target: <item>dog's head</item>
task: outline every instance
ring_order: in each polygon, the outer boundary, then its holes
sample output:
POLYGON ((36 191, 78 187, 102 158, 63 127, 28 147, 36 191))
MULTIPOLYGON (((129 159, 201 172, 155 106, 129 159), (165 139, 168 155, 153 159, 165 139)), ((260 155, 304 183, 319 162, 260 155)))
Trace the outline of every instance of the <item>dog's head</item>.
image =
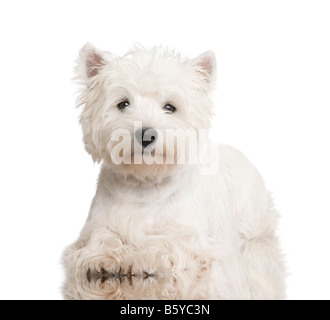
MULTIPOLYGON (((111 53, 99 51, 90 44, 86 44, 81 50, 76 71, 77 79, 82 86, 82 90, 78 100, 78 106, 84 105, 80 120, 82 127, 86 149, 92 156, 95 161, 99 162, 103 160, 105 164, 126 175, 131 174, 140 180, 149 177, 156 177, 161 178, 184 165, 185 161, 179 160, 178 151, 184 151, 183 157, 187 159, 187 143, 182 147, 178 142, 182 136, 194 136, 197 142, 201 130, 209 129, 212 112, 212 103, 209 96, 215 81, 215 55, 211 52, 207 52, 194 59, 182 59, 178 53, 162 48, 156 48, 149 50, 138 47, 122 57, 114 57, 111 53)), ((196 144, 191 143, 189 149, 195 148, 196 144)))

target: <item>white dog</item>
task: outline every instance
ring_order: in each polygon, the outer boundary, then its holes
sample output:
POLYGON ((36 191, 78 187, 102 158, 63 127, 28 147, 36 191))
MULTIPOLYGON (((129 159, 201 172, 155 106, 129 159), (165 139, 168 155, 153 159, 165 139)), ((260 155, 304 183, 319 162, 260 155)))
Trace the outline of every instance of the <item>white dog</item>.
POLYGON ((177 53, 161 47, 148 50, 138 47, 123 57, 116 57, 107 52, 102 52, 87 43, 80 52, 77 69, 77 79, 83 87, 77 104, 84 107, 80 118, 86 149, 94 161, 102 162, 97 191, 92 203, 87 221, 77 241, 66 249, 63 258, 66 274, 66 281, 63 290, 66 299, 283 299, 285 295, 285 272, 276 232, 278 215, 259 173, 240 152, 230 147, 222 145, 216 148, 206 139, 213 110, 210 96, 215 80, 216 68, 215 55, 209 51, 194 59, 184 59, 177 53), (201 158, 212 159, 203 162, 201 158))

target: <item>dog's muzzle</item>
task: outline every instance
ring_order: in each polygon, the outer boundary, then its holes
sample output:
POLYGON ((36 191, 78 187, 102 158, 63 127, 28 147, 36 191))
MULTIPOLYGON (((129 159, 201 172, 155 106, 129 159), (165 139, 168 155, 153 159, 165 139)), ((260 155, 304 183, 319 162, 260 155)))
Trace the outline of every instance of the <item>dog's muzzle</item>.
POLYGON ((145 148, 153 143, 157 140, 158 134, 156 130, 152 128, 143 128, 141 129, 137 129, 135 132, 135 137, 137 141, 138 141, 140 145, 145 148))

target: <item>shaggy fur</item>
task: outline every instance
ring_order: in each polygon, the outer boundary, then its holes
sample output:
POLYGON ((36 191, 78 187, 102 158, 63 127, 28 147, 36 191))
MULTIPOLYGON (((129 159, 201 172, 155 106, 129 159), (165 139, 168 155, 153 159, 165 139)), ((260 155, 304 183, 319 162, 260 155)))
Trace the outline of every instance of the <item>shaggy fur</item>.
MULTIPOLYGON (((88 218, 78 239, 65 250, 63 259, 67 277, 62 291, 66 299, 283 299, 285 295, 285 273, 276 232, 278 214, 258 172, 239 151, 224 145, 217 146, 213 160, 218 170, 204 174, 200 163, 145 163, 115 163, 113 154, 120 141, 111 139, 118 130, 126 129, 134 138, 134 122, 141 122, 143 127, 154 128, 160 133, 170 129, 191 130, 198 135, 201 129, 209 129, 212 112, 212 103, 210 96, 215 80, 216 66, 214 53, 208 52, 194 59, 183 59, 178 53, 162 48, 148 50, 138 47, 123 57, 115 57, 107 52, 101 52, 87 43, 81 50, 76 73, 82 90, 77 102, 83 109, 80 120, 86 149, 95 161, 102 163, 97 190, 91 206, 88 218), (169 103, 177 108, 171 115, 162 107, 169 103), (129 107, 119 111, 117 105, 124 100, 129 101, 129 107)), ((157 139, 154 146, 166 149, 163 153, 154 150, 148 157, 163 159, 166 154, 177 160, 177 151, 168 151, 166 140, 157 139)), ((132 160, 135 152, 136 140, 122 145, 128 155, 123 150, 120 154, 124 160, 132 160)), ((207 143, 199 143, 198 148, 204 148, 207 143)))

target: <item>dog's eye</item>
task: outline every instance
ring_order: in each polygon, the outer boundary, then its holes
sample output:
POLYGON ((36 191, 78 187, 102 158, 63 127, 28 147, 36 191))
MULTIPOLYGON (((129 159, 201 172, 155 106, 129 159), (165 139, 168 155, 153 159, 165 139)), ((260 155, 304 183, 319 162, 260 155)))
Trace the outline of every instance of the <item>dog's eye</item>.
POLYGON ((174 106, 170 104, 166 104, 163 108, 166 112, 167 113, 173 113, 177 110, 176 109, 174 106))
POLYGON ((126 100, 121 102, 117 105, 117 107, 120 111, 121 110, 125 109, 130 104, 129 101, 126 100))

